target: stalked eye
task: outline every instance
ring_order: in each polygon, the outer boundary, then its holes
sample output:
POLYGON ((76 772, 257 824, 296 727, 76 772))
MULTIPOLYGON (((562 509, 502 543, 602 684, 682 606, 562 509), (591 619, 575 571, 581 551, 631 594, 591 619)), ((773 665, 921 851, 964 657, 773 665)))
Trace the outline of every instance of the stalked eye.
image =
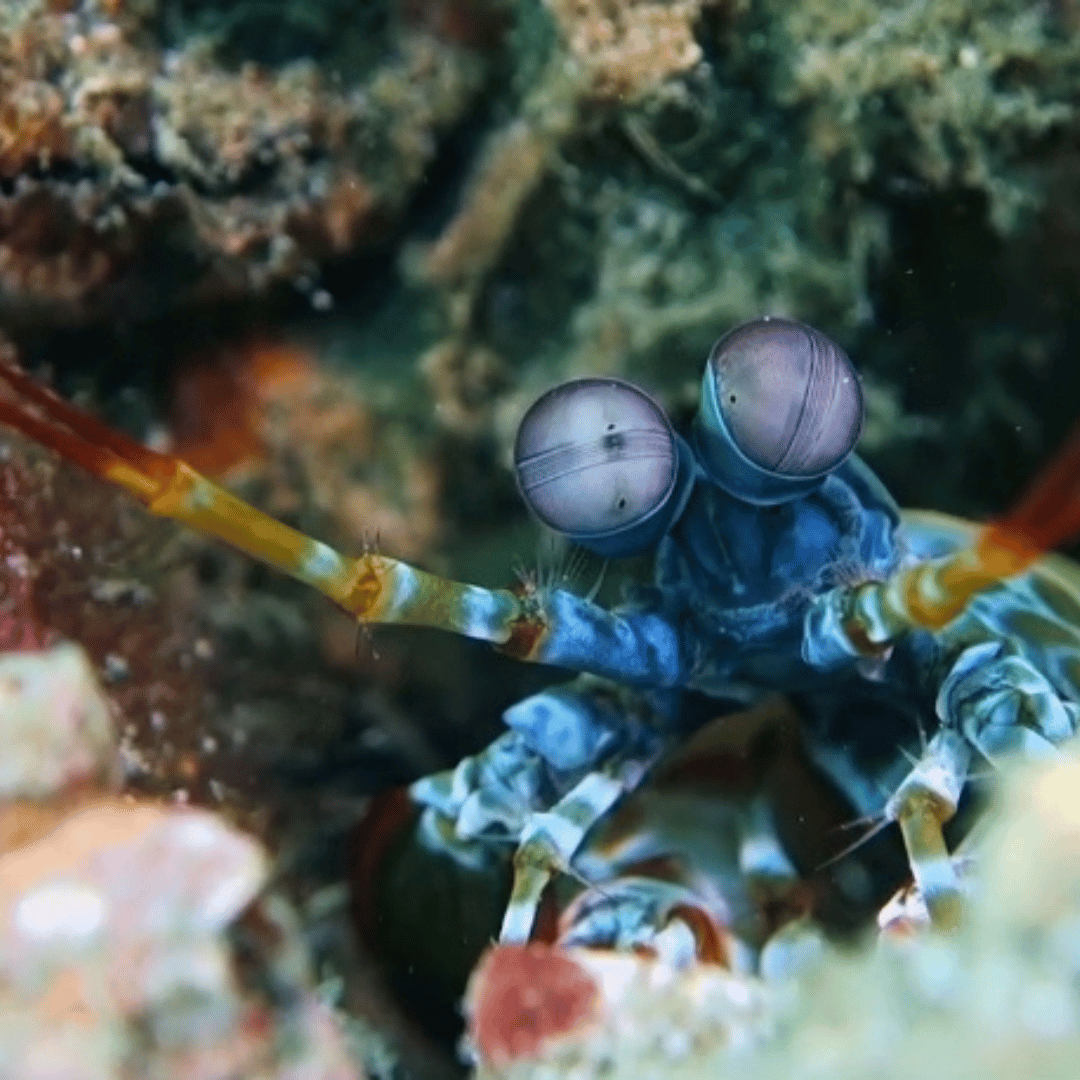
POLYGON ((738 450, 757 466, 783 476, 798 478, 818 476, 833 469, 850 453, 862 430, 863 402, 860 382, 848 356, 824 334, 805 324, 778 318, 766 318, 740 326, 718 342, 709 358, 708 374, 715 382, 715 400, 731 438, 738 450))
POLYGON ((675 486, 678 457, 674 434, 663 411, 644 392, 629 384, 613 379, 583 379, 565 383, 542 396, 530 409, 520 425, 515 446, 515 466, 522 495, 533 512, 552 529, 578 539, 600 538, 628 528, 654 514, 665 502, 675 486))

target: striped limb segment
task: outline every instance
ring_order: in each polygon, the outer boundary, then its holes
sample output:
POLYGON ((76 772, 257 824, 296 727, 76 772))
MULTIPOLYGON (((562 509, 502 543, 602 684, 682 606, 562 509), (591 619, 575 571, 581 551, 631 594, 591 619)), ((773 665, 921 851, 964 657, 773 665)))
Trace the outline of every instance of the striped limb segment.
MULTIPOLYGON (((1060 686, 1051 685, 1044 672, 1007 649, 1008 621, 1000 620, 1001 637, 967 649, 957 657, 941 685, 936 708, 942 726, 921 759, 886 806, 886 815, 900 825, 917 887, 936 926, 954 927, 961 916, 962 887, 942 834, 942 826, 955 813, 973 749, 994 761, 1004 750, 1028 757, 1047 752, 1077 730, 1078 705, 1060 697, 1060 686)), ((912 630, 940 631, 962 615, 979 595, 1030 570, 1042 554, 1080 533, 1080 431, 1079 427, 1009 515, 981 530, 974 544, 939 558, 900 569, 890 579, 823 596, 811 617, 809 658, 829 663, 837 657, 886 653, 893 642, 912 630)))
POLYGON ((869 583, 852 591, 847 600, 847 634, 862 651, 876 651, 912 629, 939 630, 961 614, 976 595, 1030 568, 1040 555, 1080 534, 1080 427, 1077 428, 1017 505, 1006 517, 983 528, 975 544, 940 559, 927 561, 900 570, 885 582, 869 583))
POLYGON ((587 833, 626 792, 626 784, 617 774, 618 768, 602 768, 589 773, 548 811, 532 815, 528 828, 522 835, 513 859, 513 884, 500 933, 500 942, 521 943, 529 941, 544 891, 555 875, 569 868, 587 833))
POLYGON ((156 515, 171 518, 225 542, 247 554, 310 585, 365 622, 410 624, 440 628, 501 645, 524 633, 539 634, 539 628, 529 627, 523 601, 509 590, 488 590, 439 578, 394 559, 370 553, 352 559, 270 517, 201 475, 180 459, 150 449, 79 410, 16 369, 0 368, 0 378, 11 394, 0 398, 0 421, 105 480, 125 489, 156 515))
POLYGON ((954 815, 967 775, 971 752, 965 739, 956 731, 942 729, 931 742, 923 756, 886 805, 886 817, 897 822, 901 830, 914 880, 924 900, 934 925, 942 929, 955 929, 959 924, 963 903, 962 886, 943 836, 943 825, 954 815))
POLYGON ((657 956, 674 969, 686 969, 698 961, 731 968, 733 947, 729 930, 703 900, 699 892, 681 881, 627 874, 585 890, 570 903, 559 919, 557 942, 563 948, 602 948, 657 956))

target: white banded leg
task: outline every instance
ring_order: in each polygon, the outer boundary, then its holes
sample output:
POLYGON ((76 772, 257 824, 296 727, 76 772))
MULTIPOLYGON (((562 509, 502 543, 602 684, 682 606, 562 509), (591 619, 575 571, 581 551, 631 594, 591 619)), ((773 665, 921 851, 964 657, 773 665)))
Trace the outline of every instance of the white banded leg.
POLYGON ((885 809, 886 816, 900 825, 914 879, 925 902, 933 924, 941 929, 952 929, 958 925, 962 911, 963 890, 943 836, 943 826, 955 813, 968 770, 971 751, 963 736, 953 729, 941 729, 931 741, 922 757, 888 802, 885 809))
POLYGON ((529 940, 543 893, 554 874, 567 869, 589 830, 626 791, 624 783, 602 772, 592 772, 587 775, 548 811, 534 814, 524 832, 513 860, 514 873, 512 890, 500 933, 500 941, 506 943, 524 943, 529 940))

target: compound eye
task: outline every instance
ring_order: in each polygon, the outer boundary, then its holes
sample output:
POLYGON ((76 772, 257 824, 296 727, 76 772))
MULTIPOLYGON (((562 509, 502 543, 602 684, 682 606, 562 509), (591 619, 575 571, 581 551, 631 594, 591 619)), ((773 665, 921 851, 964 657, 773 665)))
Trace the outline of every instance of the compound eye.
POLYGON ((795 478, 818 476, 836 467, 855 446, 863 421, 863 399, 859 379, 848 357, 833 341, 812 327, 787 319, 769 318, 748 323, 731 332, 715 346, 708 362, 720 411, 736 446, 752 463, 775 473, 795 478))
POLYGON ((662 507, 674 488, 678 450, 666 415, 646 394, 632 385, 613 379, 583 379, 565 383, 542 396, 528 411, 518 430, 515 448, 515 467, 521 492, 530 509, 553 530, 573 536, 600 538, 633 525, 662 507))

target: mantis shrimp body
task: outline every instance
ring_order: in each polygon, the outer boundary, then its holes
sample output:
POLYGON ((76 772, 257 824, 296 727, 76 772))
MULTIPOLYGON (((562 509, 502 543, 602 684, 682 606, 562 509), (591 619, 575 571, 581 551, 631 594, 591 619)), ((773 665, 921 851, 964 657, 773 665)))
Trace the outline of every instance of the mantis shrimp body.
POLYGON ((733 330, 716 345, 706 364, 699 412, 688 438, 675 433, 660 407, 634 386, 612 379, 586 379, 560 386, 537 401, 520 426, 515 457, 521 495, 545 524, 606 558, 655 549, 655 582, 612 611, 562 588, 485 589, 441 578, 373 552, 351 559, 255 510, 173 458, 144 448, 65 403, 16 370, 0 373, 15 396, 0 402, 0 419, 131 493, 150 509, 212 535, 313 586, 363 622, 432 626, 486 641, 522 660, 566 667, 580 677, 507 709, 507 732, 482 754, 412 786, 419 844, 433 856, 475 871, 513 846, 512 887, 502 926, 503 941, 528 940, 549 883, 564 870, 587 886, 563 930, 565 940, 658 947, 715 959, 721 952, 717 926, 741 918, 746 881, 798 879, 767 802, 753 793, 711 832, 729 838, 721 855, 692 826, 639 815, 634 829, 613 829, 626 804, 648 805, 646 778, 666 776, 707 731, 733 730, 782 693, 798 703, 799 751, 859 815, 901 828, 915 881, 934 921, 949 926, 960 917, 962 886, 943 834, 967 787, 973 758, 1049 754, 1080 727, 1080 572, 1063 561, 1037 558, 1080 530, 1080 434, 1072 440, 1014 515, 982 531, 942 516, 903 515, 873 473, 852 453, 863 419, 860 380, 843 351, 819 332, 792 320, 762 319, 733 330), (681 853, 699 869, 677 881, 633 874, 641 861, 681 853), (688 692, 715 705, 709 719, 688 706, 688 692), (701 899, 714 885, 727 896, 726 908, 701 899))

